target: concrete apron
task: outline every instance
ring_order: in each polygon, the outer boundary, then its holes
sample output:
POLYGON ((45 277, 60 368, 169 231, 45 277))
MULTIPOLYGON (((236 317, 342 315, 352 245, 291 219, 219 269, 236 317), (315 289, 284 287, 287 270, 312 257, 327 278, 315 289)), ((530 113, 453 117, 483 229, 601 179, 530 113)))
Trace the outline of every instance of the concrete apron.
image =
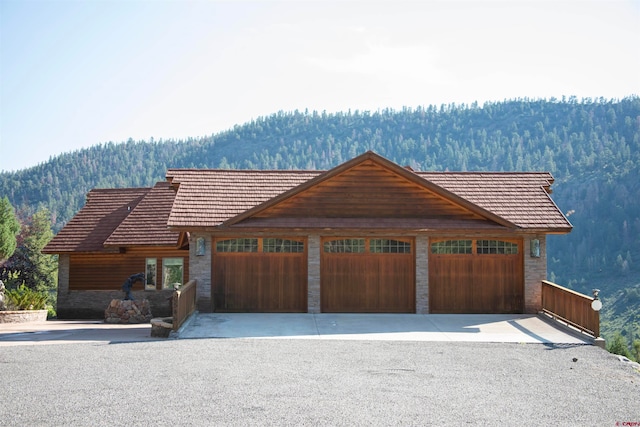
POLYGON ((571 330, 541 316, 533 315, 489 315, 485 314, 467 315, 369 314, 321 314, 195 313, 181 329, 178 335, 179 339, 200 338, 236 338, 366 340, 464 342, 495 342, 565 344, 592 344, 592 338, 571 330))

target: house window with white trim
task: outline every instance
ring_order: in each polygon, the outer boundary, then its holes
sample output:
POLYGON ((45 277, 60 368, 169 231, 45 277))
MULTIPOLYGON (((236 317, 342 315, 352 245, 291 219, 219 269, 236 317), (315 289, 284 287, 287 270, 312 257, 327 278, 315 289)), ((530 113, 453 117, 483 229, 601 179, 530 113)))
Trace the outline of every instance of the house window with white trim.
POLYGON ((162 285, 163 289, 178 289, 182 285, 183 281, 183 266, 184 262, 183 258, 163 258, 162 263, 163 280, 162 285))

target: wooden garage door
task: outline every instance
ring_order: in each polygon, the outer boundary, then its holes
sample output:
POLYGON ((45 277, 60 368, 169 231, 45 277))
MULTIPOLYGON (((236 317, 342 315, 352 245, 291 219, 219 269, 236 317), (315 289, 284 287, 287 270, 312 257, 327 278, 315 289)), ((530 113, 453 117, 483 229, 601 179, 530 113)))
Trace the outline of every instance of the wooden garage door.
POLYGON ((384 313, 415 313, 415 266, 414 243, 412 239, 399 238, 325 238, 322 240, 321 257, 321 308, 323 312, 384 313))
POLYGON ((431 313, 521 313, 523 309, 524 282, 523 273, 522 240, 482 239, 431 240, 429 258, 429 301, 431 313))
POLYGON ((302 239, 273 238, 216 239, 214 246, 212 291, 215 311, 238 312, 307 312, 307 269, 306 242, 302 239))

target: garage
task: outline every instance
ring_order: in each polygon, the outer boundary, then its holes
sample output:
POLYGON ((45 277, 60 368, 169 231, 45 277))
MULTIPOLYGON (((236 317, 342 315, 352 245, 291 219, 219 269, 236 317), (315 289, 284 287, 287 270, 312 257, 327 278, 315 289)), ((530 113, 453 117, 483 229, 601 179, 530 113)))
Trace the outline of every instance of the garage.
POLYGON ((348 238, 325 237, 321 243, 321 312, 374 313, 415 313, 415 265, 414 242, 412 238, 366 238, 362 237, 348 238))
POLYGON ((215 239, 214 244, 214 261, 212 265, 212 289, 214 309, 220 312, 307 312, 307 264, 306 241, 301 238, 260 238, 245 238, 215 239))
POLYGON ((429 254, 429 304, 431 313, 522 313, 524 308, 524 286, 522 244, 522 240, 496 239, 478 239, 463 238, 459 239, 431 239, 429 254))

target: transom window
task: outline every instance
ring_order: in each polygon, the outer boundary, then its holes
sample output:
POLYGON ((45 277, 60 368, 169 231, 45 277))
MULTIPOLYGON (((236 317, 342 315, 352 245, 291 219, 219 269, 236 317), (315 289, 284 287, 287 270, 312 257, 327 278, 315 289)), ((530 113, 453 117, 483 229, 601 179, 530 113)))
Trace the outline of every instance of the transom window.
POLYGON ((460 254, 469 255, 473 254, 484 255, 516 255, 520 252, 518 243, 514 242, 499 240, 486 240, 482 239, 476 240, 467 240, 463 239, 455 240, 446 240, 436 241, 431 243, 431 254, 460 254))
POLYGON ((431 245, 431 253, 436 254, 472 254, 472 240, 444 240, 446 241, 433 242, 431 245))
POLYGON ((365 253, 365 239, 336 239, 338 240, 324 241, 324 253, 365 253))
POLYGON ((506 254, 504 255, 518 254, 518 244, 512 242, 496 240, 478 240, 476 248, 478 254, 506 254))
POLYGON ((273 238, 263 238, 263 252, 274 253, 300 253, 304 252, 304 242, 289 239, 273 238))
POLYGON ((402 253, 406 254, 411 253, 411 243, 403 241, 390 239, 370 239, 370 252, 375 253, 402 253))
POLYGON ((225 239, 216 241, 215 245, 217 253, 304 253, 305 249, 305 244, 303 239, 269 238, 237 238, 233 239, 225 239))
POLYGON ((258 252, 258 238, 238 238, 234 239, 220 240, 216 242, 216 251, 218 252, 237 253, 258 252))

